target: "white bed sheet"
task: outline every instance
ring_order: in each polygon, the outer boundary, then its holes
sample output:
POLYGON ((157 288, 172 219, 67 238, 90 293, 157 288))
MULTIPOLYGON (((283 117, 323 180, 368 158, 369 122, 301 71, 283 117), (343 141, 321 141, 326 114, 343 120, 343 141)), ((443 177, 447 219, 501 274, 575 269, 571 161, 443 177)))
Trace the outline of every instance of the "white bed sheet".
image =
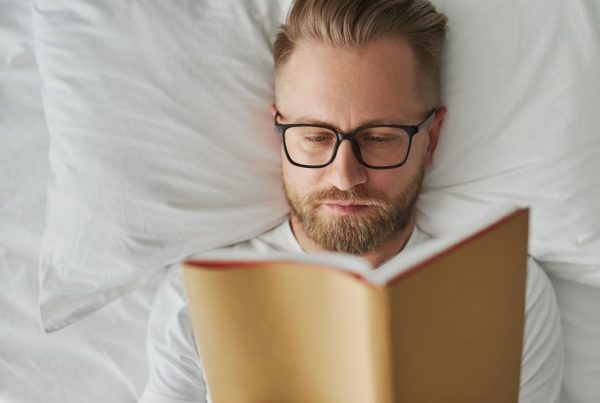
POLYGON ((32 403, 37 402, 54 403, 112 402, 117 403, 136 402, 144 387, 148 372, 145 348, 146 322, 155 287, 156 281, 118 301, 73 326, 56 333, 46 334, 41 329, 36 308, 37 296, 37 256, 38 239, 20 243, 14 247, 3 248, 0 264, 0 402, 21 403, 32 403), (20 248, 28 248, 27 254, 21 254, 20 248))

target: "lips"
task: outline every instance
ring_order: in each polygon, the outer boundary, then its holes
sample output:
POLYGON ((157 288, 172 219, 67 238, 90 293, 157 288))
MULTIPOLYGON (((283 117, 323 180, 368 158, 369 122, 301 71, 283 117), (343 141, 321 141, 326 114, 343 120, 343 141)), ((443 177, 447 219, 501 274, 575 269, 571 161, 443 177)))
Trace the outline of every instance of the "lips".
POLYGON ((366 204, 362 204, 355 202, 339 201, 328 201, 321 204, 330 211, 340 214, 356 214, 367 209, 372 206, 366 204))

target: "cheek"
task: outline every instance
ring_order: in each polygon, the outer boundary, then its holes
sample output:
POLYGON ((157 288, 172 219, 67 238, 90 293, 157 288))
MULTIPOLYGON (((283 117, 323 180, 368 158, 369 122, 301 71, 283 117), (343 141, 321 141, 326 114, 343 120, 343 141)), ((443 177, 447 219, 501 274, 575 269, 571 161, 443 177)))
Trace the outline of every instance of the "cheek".
POLYGON ((390 196, 394 195, 399 187, 402 180, 403 174, 401 171, 403 168, 386 171, 373 171, 369 172, 368 180, 366 184, 368 188, 377 190, 382 191, 390 196))
POLYGON ((297 193, 303 194, 316 188, 319 182, 319 171, 321 170, 297 167, 291 164, 285 158, 283 161, 282 168, 283 180, 286 187, 291 190, 297 193))
POLYGON ((418 164, 410 164, 408 163, 399 168, 387 171, 383 171, 371 172, 367 186, 371 189, 375 189, 384 192, 390 199, 395 200, 405 194, 415 179, 418 164))

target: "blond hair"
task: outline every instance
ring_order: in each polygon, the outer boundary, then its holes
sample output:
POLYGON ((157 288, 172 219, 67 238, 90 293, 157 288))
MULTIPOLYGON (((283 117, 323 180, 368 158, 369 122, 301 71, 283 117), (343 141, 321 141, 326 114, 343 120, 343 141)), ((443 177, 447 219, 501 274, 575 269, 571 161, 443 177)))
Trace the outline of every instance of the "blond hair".
POLYGON ((427 102, 435 105, 439 104, 440 86, 440 67, 447 26, 447 19, 445 15, 436 11, 435 7, 427 0, 294 0, 288 14, 286 23, 280 26, 274 45, 275 78, 278 77, 283 67, 295 48, 303 42, 310 41, 324 42, 334 46, 347 47, 359 47, 377 39, 386 38, 404 38, 409 43, 416 57, 418 74, 417 79, 419 96, 427 102))

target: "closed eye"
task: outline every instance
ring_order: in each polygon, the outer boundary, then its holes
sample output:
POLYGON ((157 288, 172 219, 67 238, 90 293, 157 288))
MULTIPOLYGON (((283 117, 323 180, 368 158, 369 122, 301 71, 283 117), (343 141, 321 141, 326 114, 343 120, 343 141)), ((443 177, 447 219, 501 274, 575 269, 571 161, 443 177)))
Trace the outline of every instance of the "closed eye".
POLYGON ((364 142, 365 141, 376 143, 381 142, 388 142, 392 141, 397 140, 397 136, 389 135, 369 135, 361 137, 364 142))
POLYGON ((330 136, 322 136, 316 135, 314 136, 308 136, 304 139, 312 142, 323 142, 329 140, 330 140, 330 136))

